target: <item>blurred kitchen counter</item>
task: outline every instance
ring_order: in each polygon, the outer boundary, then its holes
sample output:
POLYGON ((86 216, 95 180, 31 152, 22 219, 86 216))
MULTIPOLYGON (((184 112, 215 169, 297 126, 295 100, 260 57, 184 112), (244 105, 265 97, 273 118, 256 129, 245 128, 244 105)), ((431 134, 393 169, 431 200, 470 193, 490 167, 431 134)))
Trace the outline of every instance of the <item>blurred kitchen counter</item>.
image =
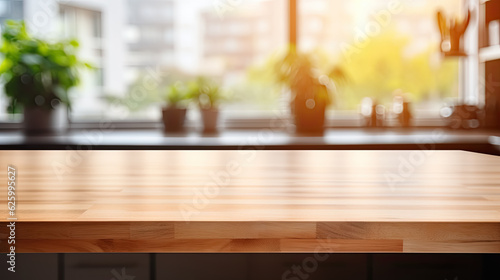
POLYGON ((126 130, 122 129, 110 130, 89 129, 77 130, 71 130, 64 134, 36 136, 26 136, 21 131, 7 130, 0 130, 0 146, 4 149, 31 150, 58 150, 75 149, 98 150, 188 150, 231 150, 252 148, 262 150, 300 150, 304 149, 321 150, 419 150, 423 149, 450 150, 463 150, 495 154, 500 154, 500 133, 489 131, 457 131, 440 128, 422 129, 329 129, 320 135, 304 135, 268 129, 224 130, 217 133, 204 133, 197 131, 189 131, 177 133, 166 133, 161 130, 146 129, 126 130))

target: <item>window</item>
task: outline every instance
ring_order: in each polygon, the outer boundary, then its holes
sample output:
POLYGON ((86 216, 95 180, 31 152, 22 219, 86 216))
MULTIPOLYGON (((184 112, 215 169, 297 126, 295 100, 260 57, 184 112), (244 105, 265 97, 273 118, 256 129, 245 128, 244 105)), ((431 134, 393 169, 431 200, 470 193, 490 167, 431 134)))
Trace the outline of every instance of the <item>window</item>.
POLYGON ((10 1, 0 1, 0 17, 5 17, 9 15, 10 11, 10 1))
MULTIPOLYGON (((160 119, 166 86, 179 81, 187 81, 201 75, 217 80, 230 94, 232 100, 224 106, 225 119, 268 118, 288 107, 287 97, 272 80, 270 73, 273 60, 287 51, 289 34, 288 17, 288 0, 230 1, 173 0, 77 0, 73 1, 57 1, 59 5, 48 5, 45 9, 56 9, 54 17, 48 17, 49 22, 38 35, 55 36, 53 25, 59 25, 58 36, 75 37, 81 42, 81 57, 95 66, 96 71, 83 74, 83 85, 73 91, 72 122, 94 122, 104 119, 116 121, 156 121, 160 119)), ((435 21, 435 13, 439 7, 451 15, 461 16, 462 0, 422 1, 402 0, 298 0, 298 49, 313 53, 322 67, 337 65, 347 73, 348 81, 338 89, 334 105, 329 111, 330 117, 359 116, 359 107, 365 97, 370 97, 390 110, 393 99, 402 94, 413 103, 417 117, 437 117, 442 104, 458 97, 459 87, 458 83, 459 67, 458 59, 442 59, 438 51, 439 35, 435 21)), ((27 7, 24 18, 28 24, 33 24, 35 7, 27 7)), ((1 120, 9 119, 2 109, 0 113, 1 120)), ((10 1, 0 1, 0 13, 4 4, 10 1)), ((197 118, 193 109, 189 118, 197 118)), ((26 1, 23 5, 34 5, 32 1, 26 1)), ((0 107, 5 108, 5 102, 0 100, 0 107)))
MULTIPOLYGON (((274 103, 279 99, 279 93, 270 98, 266 97, 275 89, 268 85, 256 87, 248 80, 248 68, 263 62, 274 52, 286 46, 286 0, 276 0, 244 2, 237 5, 229 1, 225 10, 218 10, 212 2, 167 0, 159 2, 155 0, 130 0, 126 1, 114 1, 112 6, 104 4, 100 5, 102 20, 93 19, 94 26, 102 24, 102 57, 98 56, 93 59, 103 66, 99 76, 103 83, 76 90, 74 95, 75 105, 72 112, 72 121, 96 121, 104 118, 118 121, 141 120, 159 120, 166 86, 171 83, 193 79, 200 75, 209 77, 216 80, 235 96, 232 102, 226 105, 224 111, 228 117, 265 116, 275 107, 274 103), (263 37, 257 36, 258 31, 263 37), (272 27, 270 33, 267 27, 272 27)), ((79 33, 82 48, 86 48, 87 42, 79 33)), ((84 25, 84 19, 80 16, 78 25, 84 25)), ((193 109, 190 118, 197 118, 193 109)))
POLYGON ((436 22, 436 12, 440 9, 453 16, 463 16, 461 12, 462 0, 433 1, 429 0, 416 1, 406 0, 355 0, 351 1, 329 0, 299 0, 299 46, 302 50, 312 52, 323 58, 325 64, 338 66, 345 71, 348 79, 338 92, 334 106, 337 114, 348 113, 358 114, 358 108, 364 98, 369 97, 390 111, 394 99, 401 95, 412 103, 415 117, 439 117, 439 110, 444 103, 459 97, 459 59, 455 58, 444 59, 439 52, 440 35, 436 22))
MULTIPOLYGON (((20 20, 24 18, 24 1, 14 0, 0 0, 0 26, 5 20, 9 19, 20 20)), ((7 98, 3 95, 2 89, 0 89, 0 122, 17 122, 21 120, 21 116, 17 115, 12 115, 7 113, 8 102, 7 98)))
POLYGON ((102 19, 102 15, 99 13, 93 13, 92 18, 93 16, 93 24, 92 22, 93 30, 93 36, 96 38, 101 38, 102 36, 102 25, 101 21, 102 19))

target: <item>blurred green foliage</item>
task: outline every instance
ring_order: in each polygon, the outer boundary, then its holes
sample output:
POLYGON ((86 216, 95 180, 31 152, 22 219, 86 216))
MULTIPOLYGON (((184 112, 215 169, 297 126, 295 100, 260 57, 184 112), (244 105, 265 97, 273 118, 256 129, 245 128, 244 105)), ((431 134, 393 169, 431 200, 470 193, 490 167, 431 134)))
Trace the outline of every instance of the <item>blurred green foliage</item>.
POLYGON ((215 80, 207 77, 197 77, 179 72, 180 71, 170 70, 168 75, 163 76, 157 86, 153 88, 144 86, 144 80, 146 76, 146 72, 139 76, 129 87, 129 89, 125 95, 121 97, 116 95, 109 94, 105 96, 105 100, 109 103, 117 104, 126 107, 129 111, 134 112, 141 111, 154 104, 162 103, 170 107, 174 107, 183 108, 187 107, 192 103, 196 103, 201 109, 215 109, 222 103, 230 100, 229 95, 220 86, 215 80))
POLYGON ((406 93, 412 102, 418 103, 432 99, 439 100, 447 97, 458 96, 458 59, 439 61, 438 45, 429 47, 425 50, 418 53, 410 53, 410 38, 389 28, 378 36, 369 38, 365 46, 351 45, 351 49, 347 50, 341 60, 340 64, 352 81, 342 91, 340 98, 342 102, 341 107, 354 110, 364 97, 372 97, 380 103, 392 102, 393 92, 398 89, 406 93))
POLYGON ((223 92, 221 88, 215 81, 205 77, 199 77, 189 83, 188 86, 190 94, 196 101, 201 109, 217 109, 221 103, 229 100, 229 96, 223 92))
POLYGON ((179 102, 184 103, 183 106, 186 106, 185 102, 192 97, 180 97, 183 95, 187 95, 187 92, 183 93, 182 92, 187 90, 185 84, 194 78, 192 76, 173 69, 160 71, 160 74, 156 73, 152 74, 148 69, 144 69, 133 82, 129 85, 127 90, 123 96, 118 93, 107 93, 104 97, 105 101, 108 103, 124 107, 130 112, 137 112, 145 110, 155 104, 165 104, 170 107, 173 102, 177 107, 182 105, 175 103, 179 102), (153 77, 156 83, 153 87, 148 81, 152 81, 153 77))
MULTIPOLYGON (((319 49, 303 55, 307 56, 308 63, 314 66, 313 72, 325 73, 337 83, 343 86, 338 89, 334 103, 337 109, 346 110, 356 110, 364 97, 372 97, 380 103, 391 102, 395 91, 400 90, 407 93, 413 102, 420 102, 432 99, 438 100, 448 97, 457 96, 458 88, 458 60, 435 61, 434 57, 439 54, 437 46, 430 46, 424 51, 409 54, 410 38, 392 29, 388 29, 377 36, 369 38, 363 46, 352 45, 343 53, 333 53, 319 49)), ((297 75, 279 76, 287 73, 276 69, 276 65, 283 62, 284 51, 280 51, 270 56, 264 64, 249 68, 247 77, 250 83, 267 89, 267 93, 279 92, 275 81, 282 81, 288 83, 287 79, 297 75)))
POLYGON ((344 84, 347 78, 343 70, 339 66, 318 63, 314 53, 306 53, 297 51, 293 46, 283 57, 279 57, 273 66, 274 70, 275 82, 290 89, 294 94, 294 98, 303 99, 314 98, 323 102, 328 105, 332 102, 332 95, 336 85, 344 84))
POLYGON ((183 83, 181 82, 177 82, 167 87, 166 96, 167 106, 172 107, 187 107, 193 98, 193 91, 183 83))
POLYGON ((5 93, 9 99, 9 105, 8 112, 13 113, 18 113, 22 107, 37 107, 51 109, 57 103, 61 102, 70 107, 71 103, 68 94, 69 90, 80 83, 79 68, 93 68, 88 64, 81 61, 77 58, 79 43, 75 40, 62 41, 54 43, 31 37, 28 33, 23 21, 7 20, 2 33, 2 43, 0 51, 3 55, 3 60, 0 66, 0 74, 3 80, 5 93))

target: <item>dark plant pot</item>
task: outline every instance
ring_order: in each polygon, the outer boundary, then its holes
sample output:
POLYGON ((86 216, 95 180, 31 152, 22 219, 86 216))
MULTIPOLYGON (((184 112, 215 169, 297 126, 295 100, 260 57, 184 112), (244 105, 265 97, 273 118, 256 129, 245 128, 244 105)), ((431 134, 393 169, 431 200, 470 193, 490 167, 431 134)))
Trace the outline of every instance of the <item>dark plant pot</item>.
POLYGON ((187 109, 183 108, 167 107, 169 108, 164 108, 162 111, 164 127, 165 131, 170 132, 178 132, 183 130, 186 116, 187 109))
POLYGON ((67 129, 68 123, 66 115, 65 107, 60 106, 55 109, 48 109, 37 107, 30 107, 24 108, 24 122, 23 122, 25 134, 38 134, 59 133, 63 132, 67 129))
POLYGON ((325 102, 318 101, 316 98, 313 103, 314 106, 311 106, 311 100, 300 98, 296 98, 292 105, 296 128, 296 133, 322 133, 324 130, 325 118, 326 106, 325 102))
POLYGON ((217 127, 219 115, 219 111, 216 109, 203 109, 201 110, 204 129, 205 132, 213 132, 217 131, 217 127))

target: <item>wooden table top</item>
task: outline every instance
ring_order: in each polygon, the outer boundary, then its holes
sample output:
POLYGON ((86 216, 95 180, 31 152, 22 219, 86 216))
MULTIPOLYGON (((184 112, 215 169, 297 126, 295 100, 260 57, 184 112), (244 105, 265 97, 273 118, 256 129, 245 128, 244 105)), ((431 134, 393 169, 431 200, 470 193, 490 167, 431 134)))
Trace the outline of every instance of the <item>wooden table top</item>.
MULTIPOLYGON (((321 242, 320 250, 331 252, 500 252, 500 157, 459 151, 259 151, 251 150, 229 151, 0 151, 0 163, 5 169, 0 175, 1 182, 7 182, 7 165, 16 167, 16 198, 17 236, 20 252, 238 252, 249 251, 272 252, 297 252, 314 251, 321 242)), ((6 184, 2 184, 0 192, 2 230, 8 221, 6 184)))

